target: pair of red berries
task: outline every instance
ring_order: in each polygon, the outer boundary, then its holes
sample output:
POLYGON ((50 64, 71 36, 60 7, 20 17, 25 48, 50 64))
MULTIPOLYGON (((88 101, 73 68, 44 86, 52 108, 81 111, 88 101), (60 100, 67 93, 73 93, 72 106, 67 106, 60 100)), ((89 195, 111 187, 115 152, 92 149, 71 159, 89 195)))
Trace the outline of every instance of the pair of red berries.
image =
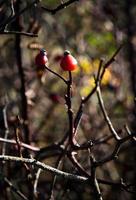
MULTIPOLYGON (((60 64, 61 68, 65 71, 72 71, 76 69, 77 69, 77 60, 72 56, 70 52, 66 50, 64 53, 64 54, 61 59, 60 64)), ((43 48, 36 57, 35 60, 36 65, 39 67, 43 67, 47 64, 48 60, 46 51, 43 48)))

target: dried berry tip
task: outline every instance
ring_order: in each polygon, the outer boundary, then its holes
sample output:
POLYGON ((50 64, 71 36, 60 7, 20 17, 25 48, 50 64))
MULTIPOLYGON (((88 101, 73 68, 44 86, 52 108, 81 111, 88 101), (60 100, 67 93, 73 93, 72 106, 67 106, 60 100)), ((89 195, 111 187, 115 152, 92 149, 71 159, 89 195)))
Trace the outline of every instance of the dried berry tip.
POLYGON ((66 50, 64 52, 64 56, 67 55, 71 54, 70 51, 66 50))
POLYGON ((45 49, 41 49, 40 52, 42 55, 47 55, 47 53, 45 49))

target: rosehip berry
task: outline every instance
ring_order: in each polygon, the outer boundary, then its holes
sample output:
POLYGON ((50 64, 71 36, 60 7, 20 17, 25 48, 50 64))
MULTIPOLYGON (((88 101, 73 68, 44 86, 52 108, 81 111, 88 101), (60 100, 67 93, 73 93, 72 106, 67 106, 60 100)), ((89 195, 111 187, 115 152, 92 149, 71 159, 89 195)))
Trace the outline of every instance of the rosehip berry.
POLYGON ((48 61, 47 54, 45 50, 43 49, 42 48, 36 57, 35 60, 35 64, 39 67, 44 66, 48 61))
POLYGON ((61 68, 65 71, 73 71, 73 70, 77 69, 77 60, 72 56, 70 52, 66 50, 67 51, 65 51, 60 63, 61 68))

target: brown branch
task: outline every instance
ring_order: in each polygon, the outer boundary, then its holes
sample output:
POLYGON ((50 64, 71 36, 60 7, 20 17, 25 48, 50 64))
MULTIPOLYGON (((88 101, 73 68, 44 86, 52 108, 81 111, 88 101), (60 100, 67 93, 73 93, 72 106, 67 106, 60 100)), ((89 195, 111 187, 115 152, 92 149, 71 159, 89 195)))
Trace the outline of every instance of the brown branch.
MULTIPOLYGON (((40 148, 32 146, 22 142, 20 142, 20 146, 24 148, 28 148, 26 149, 37 152, 40 151, 40 148)), ((15 140, 2 138, 0 136, 0 142, 14 145, 17 145, 15 140)))
POLYGON ((74 143, 73 138, 73 116, 72 103, 71 101, 72 97, 71 92, 72 94, 72 74, 73 73, 69 72, 69 78, 67 86, 67 95, 66 93, 65 97, 67 108, 67 110, 69 122, 69 134, 68 132, 69 136, 69 143, 72 147, 74 143))
POLYGON ((11 190, 17 194, 22 200, 28 200, 28 199, 20 190, 15 187, 11 181, 9 181, 5 176, 3 179, 5 183, 9 186, 11 190))
POLYGON ((40 160, 50 157, 62 154, 62 153, 65 154, 65 149, 63 145, 55 144, 53 144, 51 145, 40 149, 40 151, 38 151, 35 157, 37 160, 40 160))
POLYGON ((42 170, 40 169, 38 169, 36 174, 35 177, 34 184, 34 188, 33 192, 36 198, 38 198, 38 194, 37 189, 39 178, 42 170))
POLYGON ((34 1, 28 5, 24 8, 17 12, 14 16, 12 13, 10 17, 8 17, 8 19, 6 21, 0 24, 0 31, 2 31, 5 27, 6 26, 11 23, 15 20, 17 19, 15 18, 17 18, 32 7, 36 4, 40 2, 40 0, 36 0, 34 1))
POLYGON ((80 164, 75 157, 73 153, 67 153, 67 155, 69 159, 73 165, 78 171, 79 173, 89 178, 90 178, 90 176, 80 164))
MULTIPOLYGON (((4 121, 5 131, 4 139, 6 140, 8 137, 9 133, 9 129, 7 117, 7 106, 9 105, 5 105, 3 109, 3 117, 4 121)), ((6 151, 6 143, 3 143, 2 150, 2 154, 5 155, 6 151)))
POLYGON ((21 85, 20 91, 21 99, 21 111, 24 127, 24 133, 25 143, 30 144, 29 132, 28 125, 28 109, 26 93, 25 84, 24 70, 23 70, 21 54, 21 49, 20 45, 21 41, 20 35, 16 35, 15 48, 16 52, 16 56, 18 68, 18 72, 20 77, 21 85))
MULTIPOLYGON (((23 67, 22 58, 21 40, 21 36, 20 35, 16 35, 15 38, 15 47, 16 59, 18 71, 19 76, 21 84, 20 88, 21 104, 21 116, 23 120, 24 136, 25 143, 30 144, 30 137, 28 123, 28 109, 26 93, 25 82, 25 76, 23 67)), ((15 22, 14 21, 14 26, 17 31, 21 31, 21 26, 20 15, 18 15, 15 22)), ((34 4, 30 4, 27 8, 20 11, 20 0, 18 0, 15 5, 15 11, 19 13, 21 13, 25 11, 25 10, 29 8, 34 4)), ((36 0, 35 4, 37 2, 36 0)))
POLYGON ((130 188, 136 184, 128 184, 123 181, 122 182, 122 178, 121 181, 117 182, 109 181, 110 180, 97 179, 99 184, 108 185, 108 186, 112 186, 122 189, 127 192, 132 194, 136 194, 136 191, 135 191, 130 188))
POLYGON ((135 134, 132 134, 128 126, 126 124, 124 127, 128 135, 133 135, 133 138, 132 138, 135 142, 136 140, 135 134))
POLYGON ((51 13, 53 15, 57 13, 59 11, 67 7, 73 3, 77 1, 80 1, 78 0, 70 0, 64 3, 62 3, 55 8, 53 9, 46 8, 45 6, 41 6, 42 9, 47 12, 51 13))
POLYGON ((103 159, 99 161, 97 161, 95 162, 95 166, 98 167, 112 160, 118 159, 117 158, 117 157, 119 153, 120 149, 122 145, 123 144, 129 140, 133 138, 133 136, 131 135, 129 135, 125 137, 117 141, 117 142, 112 153, 110 155, 103 159))
POLYGON ((22 32, 18 31, 10 31, 4 30, 6 31, 0 31, 0 35, 8 35, 6 34, 11 35, 22 35, 32 37, 38 37, 38 34, 31 33, 20 31, 22 32))
POLYGON ((20 138, 20 132, 19 127, 16 127, 15 130, 15 137, 18 150, 18 156, 23 157, 22 154, 21 144, 20 146, 21 143, 20 140, 19 136, 20 138))
MULTIPOLYGON (((89 96, 88 94, 85 98, 83 97, 82 97, 80 105, 75 118, 74 123, 74 129, 73 138, 77 137, 76 136, 77 130, 80 123, 83 112, 83 109, 86 102, 87 104, 87 102, 96 91, 97 87, 97 84, 96 84, 89 94, 89 96)), ((100 73, 102 66, 103 61, 101 59, 99 65, 98 69, 97 78, 99 80, 100 73)))
POLYGON ((0 155, 0 161, 6 161, 19 163, 23 163, 30 164, 32 167, 32 165, 41 169, 45 171, 47 171, 51 173, 62 177, 70 180, 73 180, 81 182, 85 182, 89 179, 87 177, 83 177, 83 176, 76 175, 62 171, 52 167, 36 160, 35 159, 23 158, 13 156, 9 156, 5 155, 7 156, 0 155))
MULTIPOLYGON (((50 195, 49 200, 55 199, 54 198, 54 189, 57 178, 57 176, 55 175, 52 182, 50 191, 50 195)), ((62 153, 57 160, 55 166, 56 169, 59 169, 62 161, 63 155, 62 153)))
POLYGON ((111 133, 117 141, 121 139, 118 134, 114 128, 112 123, 107 113, 104 105, 104 101, 103 101, 100 88, 99 84, 97 84, 97 90, 96 90, 99 103, 100 107, 104 117, 105 121, 106 122, 111 133))
POLYGON ((114 137, 112 135, 108 136, 107 136, 107 135, 100 138, 93 140, 88 141, 84 143, 79 146, 75 146, 73 147, 74 151, 87 150, 88 148, 92 148, 93 147, 100 144, 105 144, 106 143, 114 137))
POLYGON ((123 45, 121 45, 115 52, 109 60, 103 65, 103 61, 101 59, 100 61, 98 71, 96 80, 97 80, 95 85, 93 89, 90 92, 85 98, 82 98, 80 105, 75 118, 74 123, 75 133, 76 135, 76 131, 81 119, 83 111, 84 106, 95 92, 96 92, 97 88, 97 82, 100 81, 100 83, 104 75, 106 68, 109 67, 110 64, 115 61, 115 58, 117 54, 118 54, 121 49, 123 45), (102 68, 103 68, 102 73, 101 70, 102 68), (101 74, 100 73, 101 71, 101 74))
POLYGON ((94 157, 90 154, 90 149, 89 152, 90 156, 89 154, 91 165, 91 185, 93 189, 93 194, 96 200, 103 200, 101 192, 99 186, 98 181, 96 177, 96 170, 95 161, 94 157))
POLYGON ((102 80, 104 74, 106 69, 111 65, 111 62, 112 64, 115 60, 116 55, 117 55, 124 45, 125 44, 121 44, 112 56, 104 65, 103 68, 103 72, 101 73, 100 80, 102 80))
POLYGON ((45 65, 46 66, 44 66, 46 70, 47 70, 59 78, 64 81, 65 84, 69 84, 67 82, 67 80, 66 80, 60 75, 56 72, 55 72, 49 68, 45 65))

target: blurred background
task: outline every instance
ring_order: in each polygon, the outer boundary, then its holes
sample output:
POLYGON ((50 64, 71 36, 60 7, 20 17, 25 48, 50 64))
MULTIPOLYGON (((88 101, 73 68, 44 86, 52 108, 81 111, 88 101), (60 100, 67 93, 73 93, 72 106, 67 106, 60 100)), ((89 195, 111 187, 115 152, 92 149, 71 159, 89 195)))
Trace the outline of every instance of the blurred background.
MULTIPOLYGON (((106 71, 102 83, 102 93, 106 109, 116 130, 121 136, 125 136, 124 125, 128 125, 134 134, 136 130, 136 112, 135 107, 136 85, 136 2, 133 0, 120 0, 116 1, 106 0, 84 0, 76 1, 66 8, 59 11, 54 15, 45 11, 40 6, 41 4, 47 8, 51 9, 56 7, 63 1, 57 0, 42 0, 40 4, 33 6, 14 21, 6 26, 4 30, 13 31, 20 31, 38 34, 38 37, 29 37, 24 35, 10 34, 0 34, 0 129, 1 137, 4 137, 3 110, 3 105, 8 105, 7 110, 8 121, 10 130, 8 138, 13 140, 15 136, 13 125, 17 115, 28 120, 29 135, 30 143, 40 148, 45 147, 61 140, 68 128, 67 110, 65 104, 66 87, 63 82, 46 70, 40 71, 35 64, 35 56, 39 53, 39 49, 43 48, 47 51, 49 62, 47 66, 67 79, 67 73, 61 70, 59 63, 65 49, 69 49, 78 62, 78 70, 73 72, 72 105, 75 117, 77 111, 82 97, 86 97, 94 86, 94 80, 93 76, 97 72, 100 58, 107 61, 121 44, 124 44, 115 60, 106 71), (20 64, 23 70, 24 80, 25 94, 27 98, 27 116, 23 113, 24 107, 24 100, 21 94, 22 82, 20 75, 20 64), (20 63, 18 57, 18 48, 20 48, 20 63)), ((109 162, 97 169, 97 177, 111 181, 120 181, 121 178, 129 183, 136 184, 136 169, 135 171, 136 151, 135 142, 131 141, 124 144, 119 155, 119 160, 109 162)), ((83 115, 76 140, 81 144, 90 140, 95 140, 110 135, 109 131, 102 115, 98 102, 97 96, 95 93, 85 106, 83 115)), ((83 199, 87 200, 91 199, 91 190, 89 186, 57 178, 54 190, 55 199, 83 199)), ((135 194, 131 194, 117 187, 104 185, 100 185, 104 200, 114 200, 121 199, 130 200, 135 199, 135 194)), ((38 190, 40 195, 39 199, 49 199, 48 195, 52 180, 52 176, 47 173, 43 173, 39 180, 38 190)), ((93 153, 98 160, 109 154, 114 149, 115 141, 112 139, 104 143, 93 148, 93 153)), ((0 0, 0 27, 2 27, 3 22, 7 20, 11 13, 10 0, 4 1, 0 0)), ((24 183, 24 175, 20 178, 19 170, 11 179, 25 193, 27 193, 24 183)), ((78 159, 85 169, 89 170, 88 154, 85 150, 78 153, 78 159)), ((68 160, 64 157, 61 168, 65 171, 73 172, 76 171, 68 160)), ((15 155, 17 151, 14 146, 7 146, 6 153, 8 154, 15 155)), ((11 169, 15 170, 15 166, 6 167, 5 175, 10 177, 11 169)), ((20 9, 22 9, 30 3, 28 0, 19 2, 20 9)), ((54 166, 55 158, 46 159, 46 163, 54 166)), ((7 193, 7 199, 18 199, 16 195, 12 194, 10 198, 7 193)), ((4 187, 3 184, 0 189, 5 200, 4 187)), ((21 140, 25 140, 22 133, 21 140)))

